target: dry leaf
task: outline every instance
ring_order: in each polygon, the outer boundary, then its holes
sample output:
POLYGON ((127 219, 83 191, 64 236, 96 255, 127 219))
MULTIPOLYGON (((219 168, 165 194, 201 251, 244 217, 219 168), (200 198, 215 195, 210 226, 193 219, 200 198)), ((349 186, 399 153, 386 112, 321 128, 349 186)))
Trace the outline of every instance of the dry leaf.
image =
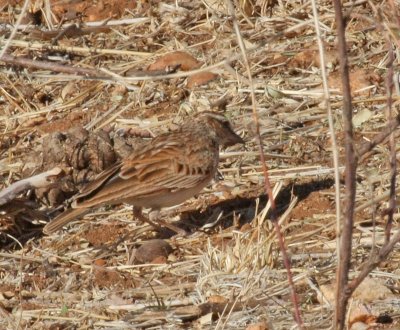
MULTIPOLYGON (((319 51, 315 49, 309 49, 298 53, 293 57, 289 63, 289 67, 294 68, 301 68, 306 69, 310 67, 320 67, 321 64, 319 51)), ((324 54, 325 64, 329 67, 335 67, 338 62, 338 59, 336 50, 327 50, 324 54)))
POLYGON ((205 315, 200 318, 199 321, 200 325, 205 325, 210 324, 212 323, 213 313, 209 313, 205 315))
POLYGON ((357 112, 353 117, 352 121, 354 126, 358 127, 362 125, 365 122, 369 120, 372 116, 372 112, 369 110, 365 108, 360 111, 357 112))
POLYGON ((359 300, 365 303, 373 302, 377 300, 381 300, 389 298, 395 298, 394 294, 384 285, 382 280, 377 278, 368 278, 363 281, 355 291, 353 295, 353 299, 359 300))
POLYGON ((335 301, 335 288, 333 284, 326 284, 320 286, 320 290, 321 294, 318 294, 317 298, 320 303, 322 304, 326 303, 324 301, 324 299, 330 303, 332 305, 334 305, 335 301), (321 295, 322 293, 322 297, 321 295))
POLYGON ((97 266, 102 267, 106 265, 106 260, 102 259, 97 259, 92 263, 97 266))
POLYGON ((204 85, 211 81, 216 79, 218 76, 218 75, 208 71, 204 71, 206 72, 201 72, 191 75, 187 80, 187 86, 188 88, 192 88, 198 86, 204 85))
POLYGON ((222 304, 220 303, 226 304, 228 301, 229 300, 224 297, 219 295, 212 295, 208 297, 208 302, 211 303, 215 303, 222 304))
POLYGON ((269 329, 267 324, 264 322, 258 322, 260 323, 255 323, 250 325, 246 327, 246 330, 267 330, 269 329))
POLYGON ((363 329, 365 325, 367 329, 371 324, 376 322, 376 316, 372 315, 368 307, 361 303, 356 306, 352 305, 350 306, 351 308, 349 319, 349 328, 354 330, 355 329, 363 329))
POLYGON ((175 52, 169 53, 159 58, 152 64, 148 68, 149 71, 167 70, 165 69, 169 68, 179 66, 181 70, 186 71, 192 70, 200 67, 203 64, 200 62, 191 55, 185 52, 181 51, 177 51, 175 52))

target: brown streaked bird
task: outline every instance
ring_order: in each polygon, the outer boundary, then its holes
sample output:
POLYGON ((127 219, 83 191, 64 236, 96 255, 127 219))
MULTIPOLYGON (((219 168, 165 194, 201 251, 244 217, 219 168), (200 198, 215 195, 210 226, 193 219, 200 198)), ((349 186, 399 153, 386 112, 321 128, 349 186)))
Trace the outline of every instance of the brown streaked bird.
MULTIPOLYGON (((91 209, 106 204, 117 204, 126 203, 134 205, 135 216, 141 217, 141 208, 145 207, 157 211, 162 208, 177 205, 194 196, 210 183, 217 170, 219 159, 219 146, 225 147, 244 142, 233 130, 228 120, 219 113, 207 111, 200 113, 184 122, 180 128, 174 131, 160 135, 147 142, 126 158, 99 174, 92 182, 88 183, 74 199, 70 209, 62 213, 42 228, 45 234, 51 234, 70 222, 86 213, 91 209)), ((162 223, 177 232, 175 226, 162 223)), ((156 224, 147 219, 152 225, 156 224)))

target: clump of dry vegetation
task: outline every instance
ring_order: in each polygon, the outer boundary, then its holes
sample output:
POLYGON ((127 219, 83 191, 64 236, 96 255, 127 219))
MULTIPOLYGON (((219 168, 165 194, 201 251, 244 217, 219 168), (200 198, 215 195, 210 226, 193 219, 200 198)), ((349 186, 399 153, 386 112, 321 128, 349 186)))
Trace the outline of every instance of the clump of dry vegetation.
MULTIPOLYGON (((281 227, 290 257, 299 306, 306 328, 321 329, 331 326, 334 310, 333 295, 337 264, 336 243, 337 234, 332 146, 320 69, 320 57, 310 1, 240 1, 234 4, 234 19, 226 2, 217 0, 149 3, 128 1, 90 2, 59 2, 49 1, 0 1, 0 46, 5 50, 0 62, 0 189, 5 188, 22 179, 58 166, 64 170, 63 184, 25 192, 0 208, 0 328, 61 329, 185 328, 232 329, 258 325, 262 329, 289 329, 295 325, 287 279, 270 216, 270 204, 266 199, 252 111, 251 87, 255 92, 261 139, 267 160, 281 227), (175 127, 188 115, 211 108, 223 110, 247 144, 221 151, 220 178, 198 196, 176 207, 162 210, 162 218, 190 229, 188 237, 172 237, 170 232, 157 233, 147 225, 134 221, 130 206, 94 209, 85 218, 50 236, 42 236, 41 227, 63 202, 79 189, 79 185, 140 144, 141 140, 150 138, 175 127), (238 23, 252 77, 250 83, 232 20, 238 23)), ((359 1, 342 4, 348 16, 346 33, 353 107, 356 147, 375 138, 388 121, 385 111, 387 106, 388 38, 395 38, 399 25, 391 2, 359 1)), ((390 180, 389 146, 385 140, 359 159, 358 170, 351 279, 385 241, 385 220, 390 180)), ((384 320, 399 324, 400 253, 395 250, 387 261, 371 272, 366 286, 357 291, 350 307, 349 326, 362 323, 378 327, 384 320)), ((338 170, 343 173, 345 138, 341 119, 342 93, 338 64, 336 27, 331 1, 319 1, 318 8, 330 93, 340 166, 338 170)), ((393 94, 393 108, 397 110, 399 97, 393 94)), ((398 214, 396 210, 393 227, 397 226, 398 214)))

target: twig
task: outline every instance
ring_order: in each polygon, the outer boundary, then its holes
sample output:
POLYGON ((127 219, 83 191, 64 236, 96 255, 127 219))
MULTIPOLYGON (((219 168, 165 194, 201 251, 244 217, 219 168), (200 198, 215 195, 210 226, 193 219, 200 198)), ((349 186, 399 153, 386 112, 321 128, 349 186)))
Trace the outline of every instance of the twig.
POLYGON ((362 158, 365 154, 369 152, 376 146, 384 141, 391 133, 395 131, 400 124, 400 114, 399 114, 386 125, 381 131, 381 132, 374 136, 374 137, 371 141, 365 142, 358 148, 356 157, 357 161, 362 158))
POLYGON ((10 40, 10 46, 18 47, 22 47, 26 50, 44 50, 58 52, 65 52, 74 54, 89 55, 97 54, 108 55, 116 55, 142 57, 147 57, 153 54, 150 53, 133 51, 114 49, 104 49, 83 47, 73 46, 62 46, 46 44, 41 43, 37 42, 29 42, 21 40, 10 40))
POLYGON ((18 30, 18 27, 21 23, 26 13, 28 6, 30 2, 29 0, 25 0, 22 8, 15 25, 11 32, 11 33, 9 37, 3 46, 1 51, 0 52, 0 59, 6 53, 14 38, 18 30))
POLYGON ((392 239, 387 242, 380 250, 378 254, 371 258, 371 260, 364 264, 360 272, 356 278, 355 278, 348 284, 346 293, 349 297, 359 285, 368 275, 371 271, 377 267, 380 263, 386 259, 388 255, 392 252, 395 246, 400 240, 400 230, 397 230, 392 239))
MULTIPOLYGON (((126 18, 122 19, 114 20, 109 19, 105 21, 101 21, 85 22, 84 25, 86 27, 104 27, 115 26, 130 25, 149 22, 151 18, 147 17, 140 17, 136 18, 126 18)), ((33 26, 25 24, 19 24, 14 26, 8 23, 4 23, 0 25, 6 28, 13 28, 17 30, 30 31, 28 30, 33 26)), ((62 24, 64 25, 59 26, 59 29, 63 29, 67 28, 71 25, 75 25, 75 23, 62 24)), ((35 29, 34 31, 39 31, 35 29)), ((48 32, 50 31, 45 31, 48 32)))
POLYGON ((31 177, 16 182, 1 191, 0 192, 0 206, 5 204, 11 201, 17 197, 21 193, 29 189, 46 187, 52 185, 54 177, 59 177, 64 172, 60 167, 56 167, 50 170, 31 177))
POLYGON ((291 269, 291 264, 286 250, 286 246, 278 220, 275 200, 271 186, 268 173, 268 169, 266 164, 260 132, 260 127, 258 117, 254 88, 251 71, 246 52, 246 50, 234 12, 233 3, 227 0, 228 10, 233 21, 233 24, 238 42, 240 48, 250 84, 252 104, 253 119, 256 127, 256 138, 258 146, 260 159, 262 165, 264 177, 264 183, 271 209, 271 219, 274 225, 275 232, 277 237, 282 257, 287 273, 287 277, 289 284, 294 311, 294 317, 297 324, 300 329, 304 329, 304 326, 301 315, 291 269))
MULTIPOLYGON (((388 69, 386 82, 387 90, 387 103, 386 116, 389 122, 381 132, 375 136, 374 140, 364 144, 358 154, 358 157, 360 157, 377 145, 382 142, 390 135, 389 143, 390 153, 390 186, 388 191, 381 196, 375 198, 371 201, 360 206, 356 210, 358 211, 374 203, 384 199, 389 198, 389 206, 387 210, 388 219, 386 224, 385 233, 385 243, 378 253, 371 256, 370 260, 364 264, 358 276, 351 281, 347 286, 344 294, 349 297, 361 283, 370 273, 374 269, 383 261, 384 261, 393 250, 395 246, 400 240, 400 230, 398 230, 390 240, 391 230, 396 202, 396 194, 399 189, 396 189, 396 174, 397 170, 396 149, 394 130, 400 125, 400 114, 393 119, 393 111, 392 107, 393 103, 393 64, 394 60, 393 47, 388 36, 387 41, 389 56, 389 60, 387 66, 388 69)), ((382 29, 382 24, 377 24, 382 29)), ((394 7, 391 8, 396 12, 394 7)))
MULTIPOLYGON (((387 244, 390 239, 391 228, 392 228, 394 214, 396 206, 396 178, 397 166, 396 149, 395 136, 392 131, 389 138, 389 144, 390 154, 389 158, 390 172, 390 194, 389 205, 386 211, 387 217, 385 232, 385 240, 387 244)), ((389 55, 388 61, 387 65, 388 69, 386 80, 387 90, 387 103, 386 116, 389 123, 393 117, 393 98, 392 98, 394 86, 393 80, 394 76, 394 71, 393 64, 395 60, 394 52, 393 47, 389 38, 388 38, 387 43, 389 55)))
MULTIPOLYGON (((324 46, 322 41, 322 37, 319 25, 318 12, 315 0, 312 0, 312 4, 315 28, 317 36, 318 45, 320 58, 320 67, 322 78, 325 101, 325 106, 327 107, 327 111, 329 127, 330 136, 332 148, 332 155, 334 167, 335 189, 336 218, 337 225, 336 230, 338 237, 340 232, 341 205, 340 184, 340 168, 338 150, 339 150, 337 144, 333 117, 331 104, 330 99, 330 95, 328 82, 327 75, 324 46)), ((337 258, 340 259, 340 251, 338 241, 337 242, 337 258)))
POLYGON ((352 108, 350 87, 348 65, 348 61, 346 49, 345 28, 345 20, 343 16, 341 0, 334 0, 335 19, 337 28, 338 42, 338 49, 340 64, 340 74, 342 78, 343 96, 343 120, 345 139, 345 199, 343 224, 339 238, 340 250, 340 259, 338 259, 338 266, 336 284, 336 303, 334 324, 337 329, 344 329, 346 312, 349 296, 345 291, 347 286, 349 273, 352 247, 352 240, 354 216, 356 185, 356 174, 357 162, 354 150, 354 143, 352 121, 352 108))
POLYGON ((110 78, 96 70, 92 69, 83 68, 64 65, 58 64, 53 62, 45 61, 38 61, 22 57, 17 57, 6 54, 0 57, 0 61, 12 65, 28 68, 47 70, 54 72, 60 72, 69 74, 80 75, 87 77, 92 77, 101 78, 105 79, 110 78))

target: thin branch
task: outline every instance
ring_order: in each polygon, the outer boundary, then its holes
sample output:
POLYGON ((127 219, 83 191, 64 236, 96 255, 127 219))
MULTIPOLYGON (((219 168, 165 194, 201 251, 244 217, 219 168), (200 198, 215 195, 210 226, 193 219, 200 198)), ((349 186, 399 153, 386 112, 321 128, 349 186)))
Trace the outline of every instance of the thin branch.
POLYGON ((276 206, 275 200, 269 178, 260 132, 260 128, 258 115, 253 81, 250 67, 246 52, 246 48, 243 41, 238 23, 234 14, 234 9, 231 1, 227 1, 230 15, 233 21, 233 24, 238 42, 246 69, 250 85, 250 91, 252 102, 253 119, 256 127, 256 138, 258 146, 260 159, 262 166, 264 177, 264 183, 270 205, 271 215, 271 219, 274 225, 275 232, 277 237, 282 257, 287 273, 287 277, 289 284, 294 311, 294 317, 299 329, 303 329, 304 327, 299 307, 297 295, 295 290, 295 286, 291 269, 291 263, 287 251, 286 246, 279 222, 278 222, 276 206))
POLYGON ((54 179, 60 177, 64 172, 60 167, 56 167, 50 170, 39 174, 16 182, 1 191, 0 192, 0 206, 6 204, 14 199, 23 192, 33 188, 40 188, 49 186, 54 184, 54 179))
POLYGON ((105 79, 110 78, 96 70, 84 68, 69 66, 47 61, 38 61, 23 57, 18 57, 5 54, 0 58, 2 62, 15 66, 19 66, 27 68, 46 70, 49 70, 53 72, 58 72, 76 75, 81 75, 87 77, 92 77, 105 79))
POLYGON ((379 144, 383 142, 389 135, 397 129, 400 124, 400 114, 393 119, 377 134, 374 137, 371 141, 365 142, 358 148, 356 157, 358 162, 358 160, 359 160, 366 154, 379 144))
MULTIPOLYGON (((115 20, 107 19, 107 20, 88 22, 84 22, 83 29, 89 28, 108 27, 112 27, 110 26, 116 27, 125 25, 129 25, 145 23, 149 22, 151 18, 145 17, 139 17, 137 18, 126 18, 115 20)), ((11 29, 13 28, 20 31, 33 32, 53 32, 51 31, 43 31, 33 28, 31 24, 20 24, 14 26, 8 23, 2 23, 2 27, 11 29)), ((58 30, 67 28, 72 25, 75 25, 75 23, 69 23, 58 26, 58 30)))
POLYGON ((29 0, 25 0, 25 1, 22 8, 18 18, 13 29, 12 29, 11 33, 9 37, 2 48, 2 49, 0 52, 0 59, 6 53, 14 38, 18 30, 18 28, 22 21, 27 11, 28 6, 30 2, 29 0))
MULTIPOLYGON (((321 34, 318 17, 318 12, 315 0, 312 0, 312 5, 314 20, 315 29, 317 36, 318 45, 320 58, 320 67, 323 85, 325 105, 327 109, 328 120, 330 136, 332 148, 332 155, 334 167, 335 189, 336 218, 337 225, 336 230, 338 237, 340 234, 341 203, 340 184, 340 173, 339 166, 340 168, 338 151, 339 149, 337 145, 336 138, 332 109, 330 99, 330 95, 327 74, 326 66, 325 53, 322 36, 321 34)), ((337 241, 337 258, 340 259, 340 254, 339 241, 337 241)))
POLYGON ((342 78, 343 96, 343 122, 345 138, 345 200, 343 224, 341 230, 341 235, 339 236, 340 252, 340 258, 338 261, 338 266, 336 284, 336 303, 334 324, 337 329, 344 329, 346 312, 349 296, 346 292, 350 267, 351 256, 355 201, 356 185, 356 176, 357 160, 355 155, 352 120, 352 108, 347 55, 345 33, 345 19, 343 16, 341 0, 334 0, 335 18, 337 28, 338 42, 338 49, 340 64, 340 74, 342 78))
MULTIPOLYGON (((63 52, 73 54, 79 54, 85 56, 96 54, 104 55, 125 56, 143 57, 146 58, 152 55, 151 53, 125 50, 117 49, 92 48, 86 47, 72 46, 68 46, 52 45, 48 43, 44 44, 39 42, 26 41, 22 40, 10 40, 10 46, 23 48, 25 50, 39 50, 46 51, 63 52)), ((0 39, 0 45, 2 42, 0 39)))
MULTIPOLYGON (((385 241, 389 242, 391 230, 393 222, 394 214, 396 206, 396 180, 397 166, 396 149, 395 136, 392 131, 389 138, 389 144, 390 154, 389 158, 390 170, 390 194, 389 205, 387 211, 387 219, 385 231, 385 241)), ((389 122, 392 120, 393 116, 393 97, 392 99, 394 85, 393 81, 394 73, 393 62, 394 64, 395 58, 393 48, 390 40, 391 39, 387 40, 389 55, 388 61, 387 65, 388 69, 386 80, 387 90, 387 103, 386 116, 389 122)))
POLYGON ((384 261, 393 250, 396 244, 400 242, 400 229, 394 235, 391 240, 390 240, 380 249, 379 253, 372 257, 370 261, 364 264, 360 272, 357 277, 352 280, 348 285, 347 290, 346 290, 349 297, 360 284, 369 274, 372 270, 376 268, 382 261, 384 261))

